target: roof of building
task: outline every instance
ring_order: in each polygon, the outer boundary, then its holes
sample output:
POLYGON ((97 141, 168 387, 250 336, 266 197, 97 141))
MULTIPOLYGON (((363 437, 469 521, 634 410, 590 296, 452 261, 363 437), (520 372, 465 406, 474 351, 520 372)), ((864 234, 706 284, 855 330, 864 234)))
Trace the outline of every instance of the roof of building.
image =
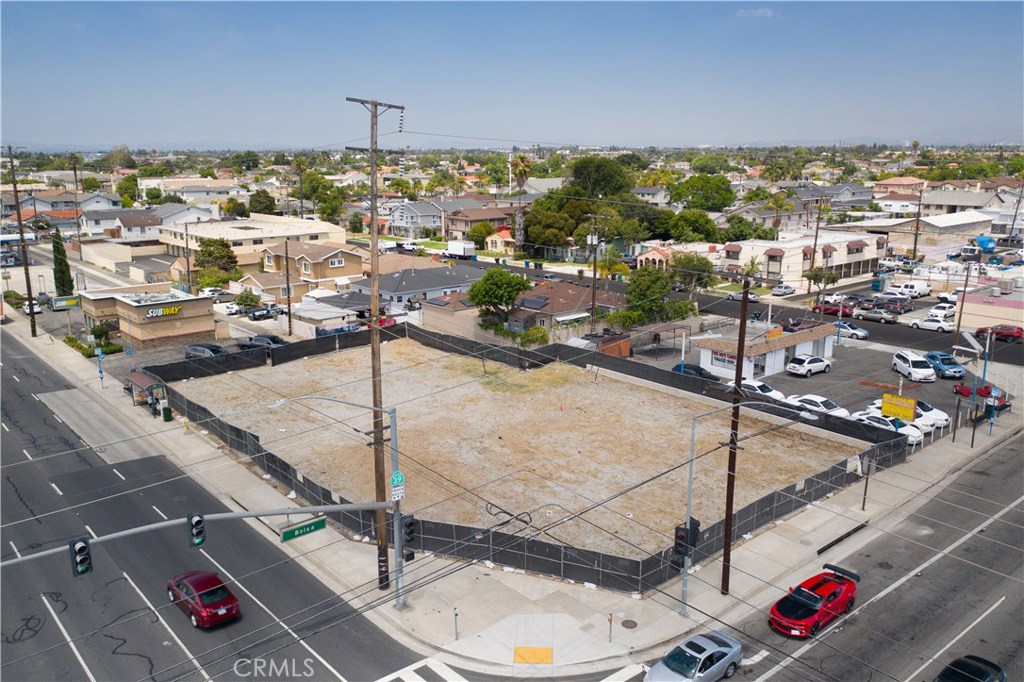
POLYGON ((619 309, 627 306, 628 302, 624 294, 599 289, 595 293, 590 288, 567 282, 555 282, 543 281, 535 284, 531 290, 519 294, 511 317, 521 317, 526 314, 541 313, 548 315, 557 315, 590 310, 592 300, 596 300, 596 305, 604 308, 619 309))
POLYGON ((996 195, 989 193, 985 193, 962 190, 928 190, 923 193, 922 203, 929 204, 977 207, 982 207, 995 200, 996 195))
POLYGON ((986 221, 992 222, 992 218, 978 211, 968 210, 954 213, 932 216, 922 217, 920 221, 934 227, 941 228, 970 224, 986 221))
MULTIPOLYGON (((745 356, 752 357, 762 355, 768 352, 780 350, 835 334, 835 327, 827 322, 812 328, 794 332, 784 333, 777 338, 757 340, 746 345, 744 351, 745 356)), ((738 346, 738 338, 722 338, 696 338, 691 341, 698 347, 725 353, 736 353, 738 346)))
MULTIPOLYGON (((379 290, 382 294, 404 296, 449 287, 467 287, 482 277, 485 271, 469 266, 457 264, 449 267, 418 269, 406 269, 380 276, 378 280, 379 290)), ((367 277, 352 283, 353 287, 369 288, 371 282, 367 277)))
POLYGON ((82 217, 87 220, 115 220, 122 217, 137 215, 149 215, 150 209, 138 209, 132 208, 128 209, 120 208, 118 209, 87 210, 82 212, 82 217))
MULTIPOLYGON (((304 258, 312 262, 321 262, 341 252, 346 252, 359 258, 359 253, 349 251, 345 245, 329 242, 288 242, 288 257, 296 261, 300 258, 304 258)), ((285 242, 279 242, 263 248, 261 252, 284 257, 286 252, 285 242)))
POLYGON ((511 207, 504 207, 500 208, 489 208, 459 209, 449 214, 449 218, 459 218, 473 221, 482 220, 506 220, 515 213, 515 209, 511 207))
POLYGON ((119 216, 117 220, 123 227, 137 227, 156 226, 161 224, 161 217, 147 213, 139 215, 129 215, 119 216))

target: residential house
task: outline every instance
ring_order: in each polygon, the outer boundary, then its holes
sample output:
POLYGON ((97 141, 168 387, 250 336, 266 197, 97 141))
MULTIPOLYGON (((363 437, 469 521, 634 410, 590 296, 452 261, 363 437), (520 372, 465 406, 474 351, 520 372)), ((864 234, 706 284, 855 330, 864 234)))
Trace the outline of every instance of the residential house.
POLYGON ((599 288, 595 291, 590 288, 567 282, 545 282, 539 282, 529 291, 520 293, 506 325, 509 330, 521 332, 534 326, 539 326, 546 329, 550 332, 558 327, 589 320, 591 315, 591 303, 595 303, 597 316, 602 317, 610 313, 628 308, 628 302, 624 294, 606 290, 599 288))
POLYGON ((452 200, 418 201, 401 204, 392 209, 390 214, 391 222, 391 234, 413 238, 422 236, 428 231, 441 235, 445 234, 446 224, 446 216, 456 211, 470 209, 479 209, 483 207, 475 199, 456 199, 452 200))
POLYGON ((830 204, 833 210, 856 210, 866 208, 874 198, 872 189, 856 183, 840 183, 842 184, 820 187, 821 191, 830 198, 830 204))
MULTIPOLYGON (((388 302, 392 311, 398 311, 405 308, 409 302, 420 303, 425 300, 454 293, 468 291, 469 287, 483 276, 484 270, 464 265, 458 264, 447 267, 420 269, 407 269, 378 277, 379 294, 388 302)), ((351 291, 370 294, 370 279, 366 278, 351 283, 351 291)))
POLYGON ((927 181, 919 178, 911 177, 892 177, 887 179, 877 181, 872 189, 875 196, 883 196, 890 193, 905 194, 918 194, 925 189, 927 181))
POLYGON ((673 254, 671 249, 658 246, 648 249, 637 256, 637 268, 652 267, 661 270, 668 270, 671 266, 671 261, 673 254))
POLYGON ((261 252, 265 272, 283 272, 287 269, 291 271, 292 287, 301 282, 306 287, 300 286, 296 289, 300 295, 321 287, 334 290, 340 286, 346 286, 351 278, 363 278, 362 258, 358 254, 348 250, 345 245, 331 243, 282 241, 264 248, 261 252))
POLYGON ((1007 190, 1016 191, 1024 187, 1024 181, 1014 177, 994 177, 992 178, 956 180, 949 180, 928 182, 926 189, 952 191, 958 190, 991 194, 1007 190))
POLYGON ((119 218, 126 216, 137 216, 150 215, 149 209, 142 208, 138 209, 125 209, 96 210, 85 211, 81 213, 79 220, 80 231, 91 236, 102 236, 106 234, 115 234, 117 229, 117 222, 119 218))
POLYGON ((218 220, 220 216, 219 208, 214 204, 210 209, 186 204, 166 203, 148 208, 150 213, 160 219, 162 225, 171 225, 189 223, 206 222, 212 220, 218 220))
MULTIPOLYGON (((753 322, 747 329, 742 376, 756 380, 783 373, 788 362, 797 355, 806 353, 826 358, 832 357, 834 340, 836 336, 835 326, 826 321, 819 323, 812 323, 792 332, 781 332, 781 327, 753 322)), ((738 337, 726 337, 712 336, 696 338, 692 343, 700 352, 699 365, 724 380, 733 379, 736 374, 737 351, 739 347, 738 337)))
POLYGON ((665 207, 671 202, 667 188, 660 186, 650 186, 648 187, 638 187, 631 190, 631 194, 643 201, 658 207, 665 207))
POLYGON ((139 215, 124 215, 116 217, 114 224, 115 236, 124 242, 132 243, 143 242, 158 242, 162 221, 158 216, 146 213, 139 215))
POLYGON ((822 230, 816 240, 812 235, 782 241, 760 240, 748 240, 724 244, 721 264, 726 272, 738 272, 753 260, 759 265, 760 276, 796 287, 807 285, 802 275, 813 267, 822 267, 835 272, 842 278, 872 273, 876 271, 878 258, 886 254, 887 239, 883 237, 867 238, 863 235, 852 232, 835 232, 822 230))
POLYGON ((918 209, 919 195, 891 193, 874 199, 885 212, 898 216, 916 215, 918 209))
MULTIPOLYGON (((809 201, 804 201, 795 196, 789 198, 792 208, 779 214, 780 221, 780 227, 805 224, 814 218, 816 212, 815 205, 809 201)), ((765 207, 766 201, 758 200, 741 206, 726 213, 730 215, 737 215, 762 226, 773 226, 776 217, 775 212, 771 209, 765 207)))
POLYGON ((479 326, 479 309, 469 300, 465 291, 452 294, 431 298, 422 302, 420 323, 424 328, 437 332, 454 335, 464 338, 494 343, 494 336, 479 326))
POLYGON ((177 195, 187 202, 192 203, 209 204, 215 202, 224 202, 231 197, 243 202, 247 202, 250 196, 249 192, 236 185, 210 187, 205 184, 197 184, 184 186, 167 192, 169 194, 177 195))
POLYGON ((122 198, 116 194, 101 192, 86 194, 79 194, 78 208, 82 211, 91 210, 110 210, 122 208, 122 198))
POLYGON ((238 292, 248 289, 260 296, 263 302, 281 305, 287 305, 290 297, 293 301, 306 292, 307 288, 305 284, 296 278, 292 278, 291 283, 287 281, 285 272, 255 272, 244 275, 232 289, 238 288, 238 292))
POLYGON ((340 244, 346 244, 346 230, 340 226, 317 220, 302 220, 296 217, 257 214, 245 219, 213 221, 194 223, 187 222, 161 225, 160 240, 166 244, 168 252, 174 255, 194 254, 198 251, 200 239, 227 239, 237 257, 250 253, 260 253, 266 246, 280 242, 287 238, 295 242, 320 242, 329 241, 340 244))
POLYGON ((1004 208, 1004 203, 1000 195, 995 192, 990 193, 961 190, 927 190, 922 193, 921 206, 921 215, 926 216, 947 214, 978 209, 998 210, 1004 208))
POLYGON ((529 177, 526 181, 522 189, 528 194, 534 194, 543 195, 553 190, 564 188, 566 179, 561 177, 553 178, 539 178, 529 177))
POLYGON ((485 241, 485 250, 500 253, 507 255, 513 255, 516 250, 515 240, 508 229, 503 229, 487 237, 485 241))
POLYGON ((41 190, 24 194, 18 198, 22 211, 29 209, 39 212, 46 211, 76 209, 76 193, 62 190, 41 190))
POLYGON ((447 226, 445 238, 452 240, 463 240, 468 239, 468 234, 472 227, 486 223, 499 230, 508 228, 514 219, 515 209, 506 207, 504 208, 490 208, 462 209, 454 211, 447 216, 447 226))

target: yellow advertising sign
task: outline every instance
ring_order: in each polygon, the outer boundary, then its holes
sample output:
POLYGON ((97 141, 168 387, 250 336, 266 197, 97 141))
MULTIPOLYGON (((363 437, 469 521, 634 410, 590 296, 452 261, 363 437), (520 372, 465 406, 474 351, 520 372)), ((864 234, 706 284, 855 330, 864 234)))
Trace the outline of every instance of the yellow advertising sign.
POLYGON ((883 416, 889 416, 897 418, 908 423, 915 421, 917 402, 914 398, 892 394, 884 393, 882 397, 881 412, 883 416))
POLYGON ((161 317, 174 315, 180 312, 182 308, 181 304, 180 305, 168 306, 160 308, 155 308, 148 310, 145 316, 147 318, 161 317))
POLYGON ((766 339, 769 340, 779 338, 783 336, 783 331, 782 327, 777 326, 770 329, 766 332, 766 339))

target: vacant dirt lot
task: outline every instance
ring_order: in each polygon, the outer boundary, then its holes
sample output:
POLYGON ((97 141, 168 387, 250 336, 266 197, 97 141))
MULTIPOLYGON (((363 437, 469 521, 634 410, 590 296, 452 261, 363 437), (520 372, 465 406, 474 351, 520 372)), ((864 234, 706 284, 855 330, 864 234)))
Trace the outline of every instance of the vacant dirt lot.
MULTIPOLYGON (((550 528, 548 539, 625 556, 644 556, 670 544, 674 526, 684 518, 692 414, 723 405, 675 391, 650 388, 558 363, 531 372, 438 351, 402 339, 382 345, 383 405, 397 407, 400 466, 407 479, 403 513, 487 528, 506 517, 494 514, 499 508, 514 515, 529 511, 535 525, 543 527, 586 509, 581 517, 550 528)), ((325 396, 367 405, 372 403, 369 347, 259 369, 179 383, 174 387, 236 425, 258 434, 265 447, 295 465, 304 475, 351 500, 371 501, 374 497, 370 410, 319 400, 296 401, 273 407, 274 400, 299 396, 325 396)), ((736 508, 858 452, 856 445, 785 428, 743 440, 739 457, 736 508)), ((696 460, 693 515, 708 524, 723 517, 727 447, 716 447, 728 439, 729 409, 698 420, 697 454, 714 451, 696 460)), ((744 410, 740 439, 773 426, 744 410)))

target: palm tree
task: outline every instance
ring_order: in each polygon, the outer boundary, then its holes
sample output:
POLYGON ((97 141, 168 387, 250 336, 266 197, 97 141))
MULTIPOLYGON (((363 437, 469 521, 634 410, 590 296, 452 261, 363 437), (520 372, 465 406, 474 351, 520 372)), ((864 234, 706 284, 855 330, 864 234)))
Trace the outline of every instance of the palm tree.
POLYGON ((779 230, 781 223, 781 213, 792 210, 795 205, 784 192, 778 192, 767 199, 763 207, 774 212, 774 216, 772 225, 776 232, 775 239, 777 242, 779 235, 779 230))
POLYGON ((525 154, 517 154, 510 161, 513 179, 520 192, 522 192, 528 178, 532 169, 532 161, 525 154))

